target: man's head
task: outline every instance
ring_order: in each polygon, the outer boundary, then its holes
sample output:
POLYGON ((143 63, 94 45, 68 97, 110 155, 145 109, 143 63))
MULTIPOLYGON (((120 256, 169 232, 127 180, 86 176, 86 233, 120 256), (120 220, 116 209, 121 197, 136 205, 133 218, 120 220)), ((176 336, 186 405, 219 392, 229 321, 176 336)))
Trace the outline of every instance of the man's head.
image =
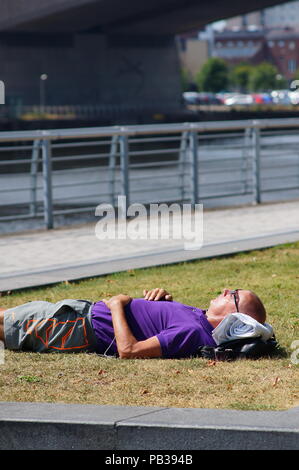
POLYGON ((228 315, 237 311, 249 315, 260 323, 264 323, 266 319, 266 311, 262 302, 256 294, 250 290, 240 289, 230 290, 225 288, 222 293, 215 298, 211 300, 207 313, 207 317, 210 323, 215 327, 228 315))

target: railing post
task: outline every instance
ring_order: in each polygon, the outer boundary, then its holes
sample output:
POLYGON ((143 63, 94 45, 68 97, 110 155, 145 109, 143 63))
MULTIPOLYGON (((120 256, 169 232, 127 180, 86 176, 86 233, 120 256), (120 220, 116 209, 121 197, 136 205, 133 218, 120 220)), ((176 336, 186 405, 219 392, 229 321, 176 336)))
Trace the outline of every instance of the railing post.
POLYGON ((110 198, 112 206, 114 206, 115 202, 115 176, 116 160, 117 148, 118 150, 119 136, 118 136, 113 135, 111 141, 111 145, 109 159, 109 170, 108 168, 109 176, 109 188, 110 198))
POLYGON ((31 184, 30 193, 30 215, 35 216, 36 216, 37 212, 37 196, 36 198, 37 192, 37 179, 38 167, 38 163, 40 148, 40 140, 35 140, 33 144, 33 148, 32 153, 30 171, 30 180, 31 184))
POLYGON ((52 187, 52 169, 51 148, 51 144, 50 140, 42 140, 42 151, 43 173, 43 187, 44 209, 44 219, 47 229, 53 229, 53 210, 52 187))
POLYGON ((191 172, 192 186, 192 190, 191 203, 194 205, 198 203, 199 190, 198 185, 198 135, 196 131, 192 131, 191 130, 189 140, 190 144, 191 156, 191 172))
POLYGON ((253 130, 253 186, 253 197, 254 195, 253 203, 258 205, 261 201, 261 194, 260 161, 261 148, 260 137, 260 128, 256 127, 253 130))
POLYGON ((185 189, 184 185, 185 179, 184 177, 185 165, 187 159, 187 155, 189 138, 189 133, 188 131, 184 131, 181 136, 180 146, 179 157, 179 172, 180 170, 179 178, 180 182, 179 184, 181 195, 181 201, 184 202, 185 196, 185 189))
POLYGON ((129 184, 129 149, 128 136, 123 135, 119 137, 120 147, 120 159, 121 181, 121 186, 122 196, 125 196, 125 205, 121 209, 122 217, 125 217, 127 213, 127 209, 130 203, 129 184))

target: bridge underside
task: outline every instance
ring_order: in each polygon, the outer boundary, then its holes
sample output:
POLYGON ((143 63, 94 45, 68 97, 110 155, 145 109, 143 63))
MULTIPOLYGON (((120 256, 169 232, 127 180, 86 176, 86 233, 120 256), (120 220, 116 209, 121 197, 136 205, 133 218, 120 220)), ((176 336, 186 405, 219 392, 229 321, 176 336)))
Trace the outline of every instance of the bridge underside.
POLYGON ((1 0, 0 13, 0 31, 57 32, 74 32, 96 30, 103 33, 148 34, 174 34, 198 28, 210 22, 282 3, 282 0, 251 0, 251 2, 241 2, 217 0, 151 0, 147 2, 138 0, 7 0, 1 0))
POLYGON ((85 105, 156 106, 157 111, 166 108, 180 106, 181 92, 179 65, 174 39, 175 34, 197 28, 212 21, 280 3, 282 0, 253 0, 247 5, 240 2, 217 0, 151 0, 147 2, 138 0, 1 0, 0 9, 0 80, 5 81, 7 98, 15 97, 23 104, 38 104, 40 99, 40 74, 47 74, 48 78, 45 84, 45 99, 47 105, 85 105))
POLYGON ((0 31, 29 32, 68 32, 97 31, 105 34, 109 33, 140 34, 174 34, 198 28, 210 22, 282 3, 282 0, 252 0, 248 3, 218 0, 152 0, 148 2, 137 0, 50 0, 1 0, 0 13, 0 31))

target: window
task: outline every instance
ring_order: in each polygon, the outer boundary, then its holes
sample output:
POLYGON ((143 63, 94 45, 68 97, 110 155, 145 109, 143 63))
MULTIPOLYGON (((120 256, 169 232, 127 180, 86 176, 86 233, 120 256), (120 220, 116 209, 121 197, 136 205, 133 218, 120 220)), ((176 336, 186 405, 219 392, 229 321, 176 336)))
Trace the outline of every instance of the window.
POLYGON ((292 41, 290 42, 289 43, 289 49, 294 50, 295 48, 295 43, 296 42, 292 41))
POLYGON ((278 42, 279 47, 284 47, 285 43, 285 42, 281 40, 281 41, 278 42))
POLYGON ((291 59, 289 60, 288 61, 288 71, 292 73, 294 73, 295 72, 297 68, 297 64, 295 59, 291 59))
POLYGON ((275 45, 274 41, 268 41, 268 46, 271 48, 275 45))

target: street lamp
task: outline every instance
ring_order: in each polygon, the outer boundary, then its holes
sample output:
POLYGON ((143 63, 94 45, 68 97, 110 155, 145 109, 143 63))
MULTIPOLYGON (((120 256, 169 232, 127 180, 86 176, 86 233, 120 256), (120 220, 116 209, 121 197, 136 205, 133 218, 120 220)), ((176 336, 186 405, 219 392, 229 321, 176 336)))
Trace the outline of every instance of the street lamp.
POLYGON ((48 75, 46 74, 41 74, 40 77, 40 109, 43 109, 45 105, 45 88, 46 80, 48 79, 48 75))

